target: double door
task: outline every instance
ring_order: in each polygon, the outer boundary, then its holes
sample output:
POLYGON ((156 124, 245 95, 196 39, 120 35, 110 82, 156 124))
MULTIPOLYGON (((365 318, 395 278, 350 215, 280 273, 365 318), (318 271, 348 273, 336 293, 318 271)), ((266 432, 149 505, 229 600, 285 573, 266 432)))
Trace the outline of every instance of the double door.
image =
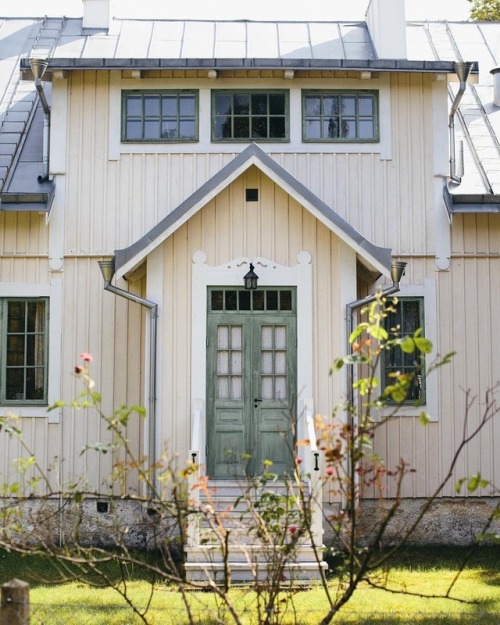
POLYGON ((229 479, 259 475, 266 465, 271 472, 282 475, 290 472, 293 466, 296 390, 296 339, 295 290, 269 288, 251 292, 235 289, 212 289, 209 295, 208 323, 207 410, 207 472, 212 478, 229 479))

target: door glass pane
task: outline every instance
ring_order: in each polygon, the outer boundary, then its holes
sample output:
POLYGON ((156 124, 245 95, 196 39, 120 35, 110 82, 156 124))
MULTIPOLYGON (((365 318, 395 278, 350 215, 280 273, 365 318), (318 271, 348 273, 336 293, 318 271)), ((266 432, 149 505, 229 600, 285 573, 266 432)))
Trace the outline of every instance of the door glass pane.
POLYGON ((238 376, 233 376, 231 379, 231 399, 237 400, 242 399, 242 378, 238 376))
POLYGON ((246 291, 240 291, 239 294, 239 310, 243 310, 247 311, 251 309, 250 302, 250 298, 251 294, 250 291, 244 290, 246 291))
POLYGON ((231 329, 231 345, 232 349, 241 349, 242 345, 242 327, 240 326, 232 326, 231 329))
POLYGON ((286 349, 286 327, 284 326, 276 326, 275 329, 275 343, 274 347, 277 349, 286 349))
POLYGON ((281 291, 280 294, 280 310, 285 311, 291 311, 292 309, 292 298, 291 291, 281 291))
POLYGON ((267 291, 266 300, 267 298, 267 310, 278 310, 278 292, 276 291, 267 291))
POLYGON ((227 349, 229 346, 229 326, 218 326, 217 331, 217 345, 218 349, 227 349))
POLYGON ((273 374, 273 353, 269 351, 261 352, 261 372, 264 374, 273 374))
POLYGON ((217 380, 217 399, 229 399, 229 377, 219 377, 217 380))
POLYGON ((229 291, 226 291, 226 310, 237 310, 237 292, 233 290, 229 291))
POLYGON ((223 310, 223 291, 212 291, 211 298, 211 307, 213 311, 216 311, 223 310))
POLYGON ((273 400, 273 376, 261 376, 261 399, 266 400, 273 400))
POLYGON ((283 400, 287 399, 286 384, 286 376, 277 376, 275 379, 275 395, 274 400, 283 400))
POLYGON ((285 374, 286 372, 286 352, 282 351, 277 351, 275 354, 275 373, 278 374, 285 374))
POLYGON ((242 372, 242 355, 241 351, 232 351, 231 354, 231 374, 235 375, 236 374, 241 374, 242 372))
POLYGON ((253 310, 258 311, 263 311, 264 309, 264 291, 254 291, 253 294, 253 310))
POLYGON ((273 345, 273 326, 263 326, 261 329, 261 345, 262 349, 272 349, 273 345))
POLYGON ((218 351, 217 356, 217 374, 220 375, 229 374, 229 351, 218 351))

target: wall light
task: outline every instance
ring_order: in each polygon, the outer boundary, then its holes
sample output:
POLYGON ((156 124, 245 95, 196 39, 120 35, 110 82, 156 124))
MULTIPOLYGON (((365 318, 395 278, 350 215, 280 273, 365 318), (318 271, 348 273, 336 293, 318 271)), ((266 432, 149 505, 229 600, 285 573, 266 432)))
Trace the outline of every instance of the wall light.
POLYGON ((259 277, 254 273, 254 266, 251 262, 250 264, 249 270, 243 279, 244 281, 244 285, 245 289, 250 290, 256 290, 259 277))

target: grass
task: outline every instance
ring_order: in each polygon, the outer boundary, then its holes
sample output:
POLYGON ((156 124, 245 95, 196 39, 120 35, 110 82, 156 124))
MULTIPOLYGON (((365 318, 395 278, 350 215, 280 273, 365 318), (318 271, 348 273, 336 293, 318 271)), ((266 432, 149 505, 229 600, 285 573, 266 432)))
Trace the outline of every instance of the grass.
MULTIPOLYGON (((465 624, 498 625, 500 610, 500 547, 483 547, 476 550, 453 589, 452 596, 470 601, 465 603, 442 599, 430 599, 378 590, 363 584, 357 589, 352 599, 333 622, 338 623, 362 623, 366 625, 400 625, 413 622, 419 625, 450 625, 465 624)), ((141 622, 113 589, 94 588, 91 584, 77 581, 53 585, 59 578, 57 568, 49 561, 34 557, 25 557, 0 551, 0 584, 16 577, 29 582, 31 587, 32 625, 58 625, 69 622, 81 625, 132 625, 141 622)), ((378 571, 378 580, 393 590, 425 594, 445 594, 466 552, 460 549, 412 549, 398 555, 387 569, 378 571)), ((285 624, 316 625, 327 611, 327 603, 323 590, 317 585, 307 590, 296 592, 293 597, 293 611, 290 605, 282 615, 285 624)), ((148 620, 152 625, 159 625, 167 622, 178 625, 188 622, 181 595, 175 587, 159 584, 155 588, 148 620)), ((200 625, 216 625, 218 612, 215 598, 211 593, 189 592, 188 600, 200 625)), ((256 598, 254 593, 243 587, 231 590, 231 599, 246 624, 256 623, 256 598)), ((140 570, 129 571, 127 588, 139 605, 145 605, 149 596, 149 585, 140 570)), ((111 568, 107 572, 117 580, 118 571, 111 568)), ((337 581, 333 573, 332 585, 337 581)))

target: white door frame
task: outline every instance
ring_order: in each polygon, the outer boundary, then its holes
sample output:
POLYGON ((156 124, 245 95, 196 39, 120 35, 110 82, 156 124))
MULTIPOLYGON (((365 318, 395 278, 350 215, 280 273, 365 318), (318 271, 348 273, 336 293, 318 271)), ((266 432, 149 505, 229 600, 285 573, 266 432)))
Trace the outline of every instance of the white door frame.
POLYGON ((248 270, 250 262, 254 264, 260 286, 296 286, 297 306, 297 435, 299 440, 307 437, 305 419, 305 405, 312 406, 313 388, 312 374, 313 370, 313 300, 311 255, 305 251, 301 251, 294 266, 284 266, 263 257, 254 258, 242 257, 230 261, 220 266, 211 266, 206 264, 207 256, 204 251, 196 251, 193 256, 192 287, 191 372, 191 434, 190 449, 199 451, 201 464, 206 467, 206 377, 207 355, 207 290, 209 286, 242 286, 243 277, 248 270))

